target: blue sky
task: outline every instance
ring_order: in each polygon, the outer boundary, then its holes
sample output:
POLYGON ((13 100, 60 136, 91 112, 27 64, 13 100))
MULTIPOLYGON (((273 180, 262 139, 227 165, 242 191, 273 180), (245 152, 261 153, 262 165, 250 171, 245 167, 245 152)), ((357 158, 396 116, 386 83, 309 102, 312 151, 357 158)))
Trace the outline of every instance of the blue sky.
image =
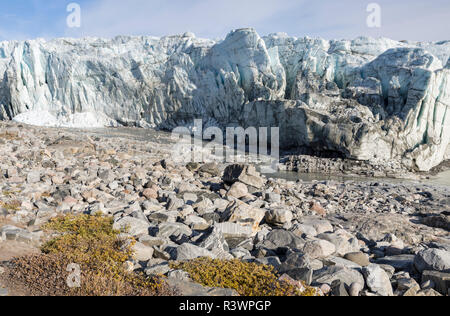
POLYGON ((277 32, 285 32, 293 36, 323 37, 329 39, 353 38, 362 35, 377 37, 382 36, 397 39, 438 41, 450 39, 450 1, 446 0, 377 0, 214 0, 49 0, 3 0, 0 6, 0 40, 27 39, 39 37, 49 38, 56 37, 78 37, 89 36, 112 37, 116 35, 153 35, 158 36, 183 33, 187 31, 194 32, 198 37, 215 38, 223 38, 231 29, 243 27, 254 27, 262 35, 277 32), (66 7, 71 2, 77 2, 81 8, 81 28, 68 28, 66 22, 67 14, 66 7), (369 28, 365 22, 369 14, 366 10, 368 3, 377 2, 381 8, 381 28, 369 28))

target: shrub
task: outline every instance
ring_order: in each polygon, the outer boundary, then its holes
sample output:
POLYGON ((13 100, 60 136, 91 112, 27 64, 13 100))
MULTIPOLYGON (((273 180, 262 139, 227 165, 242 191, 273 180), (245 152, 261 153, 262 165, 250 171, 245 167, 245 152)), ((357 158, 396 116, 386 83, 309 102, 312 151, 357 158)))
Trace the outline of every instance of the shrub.
POLYGON ((17 200, 12 200, 14 201, 5 202, 1 202, 0 200, 0 207, 5 209, 8 211, 16 211, 20 210, 21 204, 21 202, 17 200))
POLYGON ((172 268, 186 271, 194 281, 208 287, 213 287, 228 288, 236 290, 240 295, 247 296, 316 296, 316 291, 310 287, 306 287, 306 291, 300 292, 296 286, 282 281, 278 281, 279 277, 270 266, 253 263, 243 262, 237 259, 231 260, 215 260, 208 258, 201 258, 193 260, 170 264, 172 268))
POLYGON ((22 139, 17 132, 13 132, 8 131, 0 133, 0 139, 9 140, 18 140, 22 139))
POLYGON ((125 269, 124 264, 133 254, 132 248, 134 240, 120 237, 120 231, 114 230, 112 218, 86 215, 69 215, 51 220, 44 228, 58 233, 57 237, 49 241, 42 246, 43 255, 25 257, 14 260, 9 271, 9 280, 15 280, 29 289, 32 295, 53 295, 60 296, 64 295, 85 296, 142 296, 175 295, 176 291, 168 286, 162 278, 148 277, 144 274, 128 273, 125 269), (79 264, 81 272, 81 288, 71 288, 65 283, 70 272, 66 271, 68 266, 73 263, 79 264))

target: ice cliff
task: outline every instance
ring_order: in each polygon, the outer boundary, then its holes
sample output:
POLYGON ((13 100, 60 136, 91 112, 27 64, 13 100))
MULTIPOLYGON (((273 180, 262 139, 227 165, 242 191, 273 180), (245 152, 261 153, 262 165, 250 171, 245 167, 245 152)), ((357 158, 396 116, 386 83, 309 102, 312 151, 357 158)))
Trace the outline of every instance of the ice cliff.
POLYGON ((307 38, 294 38, 280 33, 261 38, 252 28, 232 31, 224 40, 218 42, 197 38, 192 34, 159 38, 149 37, 119 37, 109 40, 95 38, 17 41, 0 42, 0 119, 10 119, 39 125, 95 127, 120 125, 167 128, 188 124, 195 118, 203 118, 205 122, 223 127, 232 125, 249 126, 279 126, 281 131, 281 145, 285 147, 310 147, 317 151, 334 151, 352 159, 378 161, 396 161, 416 170, 427 170, 450 158, 450 79, 450 42, 428 43, 399 42, 387 39, 358 38, 352 41, 347 40, 331 41, 307 38))

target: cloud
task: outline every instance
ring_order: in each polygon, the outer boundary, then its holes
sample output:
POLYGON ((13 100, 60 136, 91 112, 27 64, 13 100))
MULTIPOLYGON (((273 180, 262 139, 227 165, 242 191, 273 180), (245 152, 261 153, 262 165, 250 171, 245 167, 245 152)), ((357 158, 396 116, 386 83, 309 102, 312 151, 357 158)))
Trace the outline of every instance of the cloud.
POLYGON ((189 31, 200 37, 211 38, 224 37, 230 30, 243 27, 254 27, 262 35, 275 32, 285 32, 296 37, 309 36, 329 39, 342 38, 354 38, 362 35, 376 37, 383 36, 399 40, 403 39, 428 41, 449 40, 448 34, 450 17, 450 2, 446 0, 430 0, 426 2, 422 0, 322 0, 318 1, 306 0, 122 0, 21 0, 2 3, 0 39, 19 39, 41 37, 82 37, 87 36, 110 37, 118 35, 150 35, 159 36, 183 33, 189 31), (66 24, 67 13, 66 6, 71 2, 80 3, 82 11, 82 27, 78 29, 69 29, 66 24), (382 28, 368 28, 366 24, 367 13, 366 8, 371 1, 380 4, 382 11, 382 28))
POLYGON ((183 33, 187 31, 191 31, 202 37, 212 37, 223 36, 232 29, 237 28, 258 25, 274 15, 288 11, 303 2, 302 0, 228 0, 224 1, 210 0, 145 0, 131 0, 127 1, 115 0, 99 0, 95 4, 82 6, 83 22, 82 32, 86 34, 94 34, 98 36, 114 36, 120 34, 145 34, 158 36, 183 33))

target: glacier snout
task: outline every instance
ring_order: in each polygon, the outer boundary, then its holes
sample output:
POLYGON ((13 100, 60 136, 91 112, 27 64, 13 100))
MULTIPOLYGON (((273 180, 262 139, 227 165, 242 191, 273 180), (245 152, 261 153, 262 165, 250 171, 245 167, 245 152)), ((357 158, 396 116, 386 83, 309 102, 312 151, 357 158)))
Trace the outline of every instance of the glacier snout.
POLYGON ((280 144, 285 147, 298 146, 310 147, 317 151, 335 151, 353 159, 376 161, 397 161, 412 169, 427 171, 449 157, 450 121, 448 110, 450 103, 450 42, 430 43, 412 43, 381 39, 358 38, 352 41, 328 41, 320 39, 290 37, 282 33, 261 37, 252 29, 233 30, 224 40, 218 42, 197 38, 190 34, 158 38, 152 37, 117 37, 113 39, 65 39, 0 42, 0 119, 14 119, 26 123, 70 127, 129 126, 171 128, 187 124, 197 117, 221 127, 238 124, 242 126, 279 126, 281 133, 280 144))

